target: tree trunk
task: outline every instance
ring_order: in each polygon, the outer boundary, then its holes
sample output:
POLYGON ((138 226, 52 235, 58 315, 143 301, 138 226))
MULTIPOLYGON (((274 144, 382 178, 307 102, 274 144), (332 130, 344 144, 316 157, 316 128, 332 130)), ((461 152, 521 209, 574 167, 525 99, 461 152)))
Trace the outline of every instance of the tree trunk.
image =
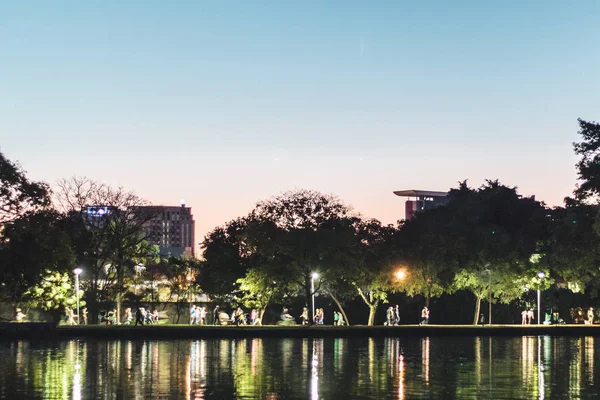
POLYGON ((350 325, 350 324, 349 320, 341 303, 337 297, 335 296, 330 292, 327 292, 334 301, 338 307, 343 316, 346 325, 350 325))
POLYGON ((258 325, 263 325, 263 321, 264 315, 266 311, 267 306, 265 305, 266 306, 258 311, 259 319, 258 325))
POLYGON ((369 306, 370 310, 369 313, 368 326, 373 326, 375 322, 375 318, 378 304, 380 300, 375 300, 373 296, 373 292, 369 292, 369 306))
POLYGON ((376 313, 380 299, 374 299, 373 294, 373 292, 370 292, 370 296, 369 297, 371 302, 371 306, 369 320, 369 326, 373 326, 375 323, 375 319, 376 313))
POLYGON ((482 299, 480 295, 477 295, 476 300, 475 314, 474 315, 473 325, 477 325, 478 321, 478 317, 480 313, 481 303, 481 299, 482 299))
POLYGON ((367 305, 368 305, 370 310, 369 313, 368 325, 370 326, 374 325, 375 315, 379 301, 374 299, 373 294, 372 292, 369 292, 369 297, 367 298, 363 292, 359 287, 356 287, 360 296, 367 305))
POLYGON ((430 307, 431 291, 431 285, 429 285, 428 288, 426 299, 426 306, 429 310, 430 307))

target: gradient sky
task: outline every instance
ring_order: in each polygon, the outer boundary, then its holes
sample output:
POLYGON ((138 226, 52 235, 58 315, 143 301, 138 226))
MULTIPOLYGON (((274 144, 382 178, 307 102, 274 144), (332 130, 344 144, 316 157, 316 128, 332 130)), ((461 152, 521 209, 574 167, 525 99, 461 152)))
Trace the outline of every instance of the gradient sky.
POLYGON ((213 227, 248 212, 258 200, 295 188, 308 188, 336 194, 363 214, 391 224, 404 216, 404 201, 391 192, 402 189, 446 190, 464 178, 477 187, 488 177, 520 188, 520 192, 559 206, 577 182, 571 142, 578 140, 576 118, 599 120, 600 103, 600 1, 294 1, 7 1, 0 3, 0 148, 11 160, 18 160, 33 178, 50 182, 76 175, 131 189, 156 204, 177 204, 182 197, 193 209, 197 226, 197 242, 213 227))

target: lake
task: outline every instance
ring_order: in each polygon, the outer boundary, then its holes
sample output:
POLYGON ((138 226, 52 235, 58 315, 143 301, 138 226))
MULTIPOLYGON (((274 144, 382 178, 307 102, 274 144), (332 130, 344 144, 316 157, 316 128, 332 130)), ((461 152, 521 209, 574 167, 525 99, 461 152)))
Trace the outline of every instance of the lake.
POLYGON ((123 341, 74 340, 54 342, 0 342, 0 399, 311 399, 412 399, 419 398, 442 399, 530 399, 593 398, 598 397, 600 340, 596 341, 594 337, 477 337, 310 339, 244 339, 153 341, 123 341))

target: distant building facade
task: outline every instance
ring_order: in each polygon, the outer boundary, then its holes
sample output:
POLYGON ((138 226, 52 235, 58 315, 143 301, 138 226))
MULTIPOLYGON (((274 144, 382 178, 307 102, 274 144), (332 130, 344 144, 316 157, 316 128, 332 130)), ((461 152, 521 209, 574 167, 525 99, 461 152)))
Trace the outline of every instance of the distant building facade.
POLYGON ((405 203, 405 220, 409 220, 414 217, 415 213, 436 207, 445 204, 447 201, 447 192, 420 190, 408 190, 394 191, 395 195, 408 198, 405 203))
POLYGON ((146 206, 144 207, 152 217, 144 224, 144 228, 148 236, 150 241, 159 246, 161 257, 167 257, 172 256, 177 257, 182 255, 195 256, 194 245, 195 247, 195 223, 191 207, 186 207, 184 203, 179 206, 146 206))

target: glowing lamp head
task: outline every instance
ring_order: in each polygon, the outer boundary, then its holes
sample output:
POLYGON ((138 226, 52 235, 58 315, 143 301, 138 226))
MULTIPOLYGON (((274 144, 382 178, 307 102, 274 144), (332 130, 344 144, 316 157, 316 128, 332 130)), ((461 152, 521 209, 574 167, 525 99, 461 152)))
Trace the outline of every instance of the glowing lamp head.
POLYGON ((539 271, 541 272, 538 272, 537 276, 539 276, 537 277, 541 279, 545 278, 545 273, 543 271, 539 271))
POLYGON ((77 268, 73 270, 74 274, 79 275, 84 271, 81 268, 77 268))
POLYGON ((395 272, 395 276, 398 280, 402 280, 406 277, 406 273, 404 269, 401 269, 395 272))
POLYGON ((311 276, 312 276, 313 279, 315 279, 319 278, 319 274, 317 272, 313 272, 311 276))

